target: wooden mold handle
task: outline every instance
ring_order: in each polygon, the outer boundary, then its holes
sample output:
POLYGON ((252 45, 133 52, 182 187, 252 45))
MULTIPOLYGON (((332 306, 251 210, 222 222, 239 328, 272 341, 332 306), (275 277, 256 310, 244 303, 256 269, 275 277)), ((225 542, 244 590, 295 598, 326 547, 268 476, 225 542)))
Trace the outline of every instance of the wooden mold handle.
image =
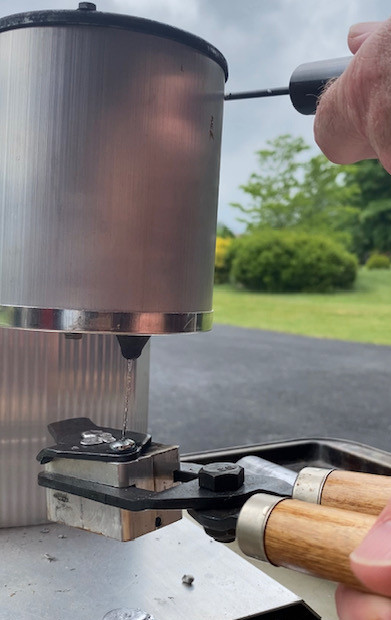
POLYGON ((383 509, 391 498, 391 476, 379 475, 338 470, 335 470, 330 473, 325 481, 321 497, 321 504, 325 506, 340 508, 372 515, 378 515, 383 509))
POLYGON ((356 588, 363 589, 362 585, 353 574, 350 567, 349 555, 360 543, 375 521, 375 517, 340 509, 324 507, 293 500, 287 500, 279 503, 271 513, 265 529, 265 551, 270 562, 277 565, 301 570, 310 574, 342 583, 356 588))
POLYGON ((340 582, 358 589, 365 589, 350 570, 349 554, 357 547, 376 520, 375 516, 339 509, 326 507, 291 499, 274 498, 265 494, 259 494, 251 497, 242 508, 237 525, 237 538, 239 546, 245 554, 266 560, 277 566, 282 566, 334 581, 340 582))
POLYGON ((363 513, 377 515, 381 512, 391 498, 391 476, 364 473, 313 467, 304 467, 298 475, 293 490, 292 497, 295 499, 363 513))

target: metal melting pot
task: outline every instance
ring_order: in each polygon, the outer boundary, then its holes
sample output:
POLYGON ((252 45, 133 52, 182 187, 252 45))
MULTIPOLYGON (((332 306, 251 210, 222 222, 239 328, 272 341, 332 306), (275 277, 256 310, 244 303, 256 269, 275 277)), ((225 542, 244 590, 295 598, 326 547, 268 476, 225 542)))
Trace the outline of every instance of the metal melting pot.
MULTIPOLYGON (((77 416, 89 417, 102 426, 121 427, 125 366, 118 345, 107 333, 131 335, 120 342, 123 353, 135 335, 199 331, 211 328, 215 233, 224 88, 228 68, 222 55, 205 41, 171 27, 144 19, 98 12, 92 3, 80 2, 78 10, 31 12, 0 19, 0 328, 0 332, 1 372, 0 428, 2 441, 0 453, 0 527, 42 522, 45 518, 43 497, 35 482, 39 468, 31 466, 39 449, 50 441, 45 429, 49 422, 77 416), (80 341, 65 340, 61 334, 33 333, 24 330, 76 333, 91 332, 80 341)), ((130 427, 139 432, 147 431, 148 375, 149 351, 147 346, 133 370, 133 386, 136 394, 130 427)), ((161 484, 161 477, 148 477, 147 486, 161 484)))
POLYGON ((215 232, 226 61, 218 51, 200 38, 159 23, 127 16, 97 12, 93 3, 81 2, 77 11, 40 11, 6 17, 0 20, 0 228, 0 326, 70 332, 110 332, 135 334, 206 331, 211 325, 215 232))

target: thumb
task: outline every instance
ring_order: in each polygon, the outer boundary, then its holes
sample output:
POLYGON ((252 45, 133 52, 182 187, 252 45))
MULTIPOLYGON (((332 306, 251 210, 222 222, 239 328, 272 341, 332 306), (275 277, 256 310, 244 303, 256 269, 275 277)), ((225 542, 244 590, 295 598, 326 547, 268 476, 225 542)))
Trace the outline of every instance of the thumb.
POLYGON ((367 587, 374 592, 387 596, 391 596, 391 500, 382 512, 374 525, 358 547, 350 556, 351 568, 360 581, 367 587))
POLYGON ((351 52, 355 54, 361 46, 363 42, 367 39, 369 35, 376 31, 383 22, 364 22, 353 25, 350 29, 348 36, 348 45, 351 52))

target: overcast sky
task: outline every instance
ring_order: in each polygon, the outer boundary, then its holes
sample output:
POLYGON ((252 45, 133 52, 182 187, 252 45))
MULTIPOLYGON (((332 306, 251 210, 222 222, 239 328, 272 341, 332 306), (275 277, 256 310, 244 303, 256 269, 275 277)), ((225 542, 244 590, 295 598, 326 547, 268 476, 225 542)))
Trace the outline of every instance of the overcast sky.
MULTIPOLYGON (((287 85, 292 71, 303 62, 348 55, 346 36, 350 25, 358 21, 383 20, 391 15, 390 0, 280 0, 97 0, 98 10, 123 13, 150 18, 179 27, 204 38, 219 49, 227 59, 230 75, 227 85, 227 92, 256 89, 287 85)), ((255 151, 263 147, 266 141, 286 132, 303 137, 312 145, 312 118, 302 116, 293 109, 287 96, 278 98, 231 102, 225 103, 220 185, 219 220, 239 231, 241 226, 236 223, 237 213, 228 203, 247 200, 239 188, 256 168, 255 151)), ((0 0, 0 16, 40 9, 77 9, 77 2, 66 0, 0 0)))

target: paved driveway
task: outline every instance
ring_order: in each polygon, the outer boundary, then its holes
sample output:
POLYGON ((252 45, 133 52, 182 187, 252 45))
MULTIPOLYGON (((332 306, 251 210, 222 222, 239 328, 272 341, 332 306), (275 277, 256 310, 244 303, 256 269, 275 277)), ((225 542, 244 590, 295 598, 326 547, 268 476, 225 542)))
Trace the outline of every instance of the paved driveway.
POLYGON ((155 337, 152 342, 150 409, 150 429, 156 440, 181 444, 181 453, 238 445, 259 443, 296 437, 326 436, 360 441, 379 448, 390 450, 391 422, 391 347, 324 340, 228 326, 216 325, 210 333, 203 334, 155 337))

